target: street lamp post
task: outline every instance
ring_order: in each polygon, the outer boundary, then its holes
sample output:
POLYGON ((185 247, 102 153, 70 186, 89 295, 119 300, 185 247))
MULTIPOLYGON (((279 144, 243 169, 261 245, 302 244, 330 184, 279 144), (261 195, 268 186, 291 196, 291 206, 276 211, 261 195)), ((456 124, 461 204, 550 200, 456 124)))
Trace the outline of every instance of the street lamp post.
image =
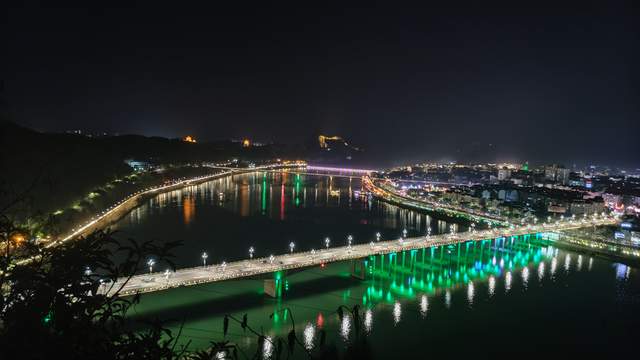
POLYGON ((289 245, 290 251, 292 254, 295 247, 295 243, 293 242, 292 241, 289 245))
POLYGON ((206 268, 206 261, 208 257, 208 254, 205 252, 203 252, 201 256, 201 257, 203 261, 203 267, 206 268))
POLYGON ((150 258, 147 262, 147 264, 149 267, 149 273, 150 275, 153 271, 153 267, 155 264, 155 260, 151 259, 150 258))
POLYGON ((249 254, 251 260, 253 257, 253 255, 255 251, 253 246, 252 245, 249 249, 249 254))
POLYGON ((324 241, 325 245, 326 248, 328 249, 330 245, 330 238, 328 237, 326 237, 324 241))
POLYGON ((378 232, 376 234, 376 241, 379 242, 381 238, 381 234, 382 233, 378 232))
POLYGON ((403 232, 403 238, 406 238, 407 236, 407 230, 408 229, 404 228, 402 234, 403 232))
POLYGON ((353 238, 353 236, 352 235, 348 235, 347 239, 348 241, 348 249, 351 250, 351 246, 353 238))

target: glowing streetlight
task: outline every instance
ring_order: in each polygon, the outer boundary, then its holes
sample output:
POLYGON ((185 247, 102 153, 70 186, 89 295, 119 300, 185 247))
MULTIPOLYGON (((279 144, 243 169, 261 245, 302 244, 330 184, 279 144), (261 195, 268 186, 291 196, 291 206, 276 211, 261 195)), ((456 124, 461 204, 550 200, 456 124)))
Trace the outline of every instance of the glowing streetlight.
POLYGON ((223 271, 225 270, 227 265, 226 261, 223 261, 221 264, 222 271, 223 271))
POLYGON ((376 241, 377 241, 379 242, 381 238, 381 234, 382 233, 378 232, 376 234, 376 241))
POLYGON ((153 271, 153 266, 155 265, 155 261, 154 259, 149 259, 147 262, 148 267, 149 265, 149 273, 151 274, 153 271))
POLYGON ((324 241, 325 245, 326 248, 328 249, 330 245, 330 238, 328 237, 326 237, 324 241))
POLYGON ((293 242, 292 241, 289 245, 290 251, 292 254, 295 247, 295 243, 293 242))
POLYGON ((170 269, 167 268, 164 273, 165 279, 168 281, 170 274, 170 269))
POLYGON ((87 266, 88 267, 85 267, 84 274, 85 276, 89 276, 93 273, 92 272, 91 268, 87 266))
POLYGON ((203 252, 201 256, 201 257, 203 261, 203 267, 206 268, 206 261, 208 257, 208 254, 205 252, 203 252))
POLYGON ((252 245, 249 249, 249 255, 251 260, 253 257, 253 253, 254 255, 255 250, 253 246, 252 245))
POLYGON ((406 238, 407 236, 407 230, 405 227, 402 232, 403 233, 403 237, 406 238))
POLYGON ((275 259, 274 255, 272 253, 269 257, 269 260, 270 264, 274 264, 273 263, 275 259))
POLYGON ((348 249, 351 249, 351 246, 353 238, 352 235, 350 235, 347 237, 348 243, 348 249))

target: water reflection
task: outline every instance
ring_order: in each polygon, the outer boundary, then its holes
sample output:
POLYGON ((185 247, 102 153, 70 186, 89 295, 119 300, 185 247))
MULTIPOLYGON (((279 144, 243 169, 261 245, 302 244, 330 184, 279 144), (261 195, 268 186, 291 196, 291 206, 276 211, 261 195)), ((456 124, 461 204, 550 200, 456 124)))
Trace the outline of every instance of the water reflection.
POLYGON ((373 317, 373 312, 371 309, 367 309, 365 313, 364 322, 365 327, 365 331, 368 333, 370 333, 372 329, 373 317))
POLYGON ((344 341, 348 341, 351 329, 351 319, 349 315, 344 315, 341 322, 340 329, 340 333, 344 341))
POLYGON ((423 318, 426 318, 428 311, 429 304, 428 303, 428 299, 426 295, 422 295, 420 303, 420 313, 423 318))
POLYGON ((396 325, 400 322, 402 313, 401 305, 400 302, 396 301, 393 308, 393 311, 394 325, 396 325))
POLYGON ((315 328, 312 323, 307 323, 304 330, 303 334, 305 349, 309 350, 313 349, 314 346, 315 328))

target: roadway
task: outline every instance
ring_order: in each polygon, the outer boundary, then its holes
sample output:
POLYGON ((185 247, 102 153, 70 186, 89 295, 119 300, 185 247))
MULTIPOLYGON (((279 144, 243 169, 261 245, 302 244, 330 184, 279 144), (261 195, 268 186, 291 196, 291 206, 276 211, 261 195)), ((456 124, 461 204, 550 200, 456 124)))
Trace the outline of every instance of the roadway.
POLYGON ((551 224, 513 226, 506 228, 458 233, 427 236, 374 242, 349 246, 335 247, 303 252, 296 252, 263 258, 242 260, 228 263, 224 265, 220 264, 180 269, 174 272, 165 273, 161 272, 137 275, 129 279, 118 279, 115 283, 102 285, 99 291, 103 293, 111 293, 120 288, 123 296, 139 293, 155 292, 177 287, 194 285, 248 277, 291 269, 304 268, 334 262, 364 258, 371 255, 384 254, 416 249, 448 245, 466 242, 548 232, 555 232, 582 228, 617 224, 616 219, 608 217, 578 220, 568 220, 551 224))

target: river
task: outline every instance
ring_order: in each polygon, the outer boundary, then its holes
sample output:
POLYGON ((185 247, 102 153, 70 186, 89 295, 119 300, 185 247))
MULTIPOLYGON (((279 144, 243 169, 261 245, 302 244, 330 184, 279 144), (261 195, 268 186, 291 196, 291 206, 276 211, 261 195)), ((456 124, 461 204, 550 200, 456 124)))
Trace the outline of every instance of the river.
MULTIPOLYGON (((423 357, 438 353, 453 354, 467 352, 487 354, 511 350, 546 351, 557 348, 585 350, 632 348, 640 315, 640 283, 637 269, 605 259, 555 248, 553 243, 538 237, 513 238, 366 258, 367 279, 363 281, 350 276, 350 263, 338 263, 286 274, 284 295, 276 300, 262 293, 263 279, 248 279, 176 289, 160 293, 144 295, 132 314, 134 318, 156 317, 169 320, 168 325, 175 333, 182 327, 181 343, 191 340, 189 349, 202 349, 223 338, 223 318, 226 313, 240 319, 246 313, 250 326, 273 339, 286 336, 291 327, 291 316, 302 344, 295 348, 294 358, 306 358, 305 350, 318 351, 323 331, 336 352, 342 355, 353 343, 364 344, 359 350, 377 359, 423 357), (351 315, 337 315, 338 306, 350 308, 358 304, 363 315, 362 326, 356 326, 351 315)), ((345 245, 350 234, 355 244, 372 241, 378 231, 383 239, 396 239, 405 228, 410 236, 448 232, 452 226, 455 231, 467 231, 469 224, 461 220, 407 210, 372 199, 363 192, 359 178, 304 175, 286 172, 260 172, 221 179, 155 196, 117 223, 119 236, 165 241, 182 240, 185 244, 175 251, 179 267, 202 265, 201 254, 206 251, 208 264, 247 258, 249 247, 254 247, 256 257, 288 252, 290 243, 295 243, 294 251, 323 247, 328 236, 331 245, 345 245)), ((267 358, 276 351, 269 341, 258 347, 257 338, 231 321, 228 337, 246 353, 261 352, 267 358)))

